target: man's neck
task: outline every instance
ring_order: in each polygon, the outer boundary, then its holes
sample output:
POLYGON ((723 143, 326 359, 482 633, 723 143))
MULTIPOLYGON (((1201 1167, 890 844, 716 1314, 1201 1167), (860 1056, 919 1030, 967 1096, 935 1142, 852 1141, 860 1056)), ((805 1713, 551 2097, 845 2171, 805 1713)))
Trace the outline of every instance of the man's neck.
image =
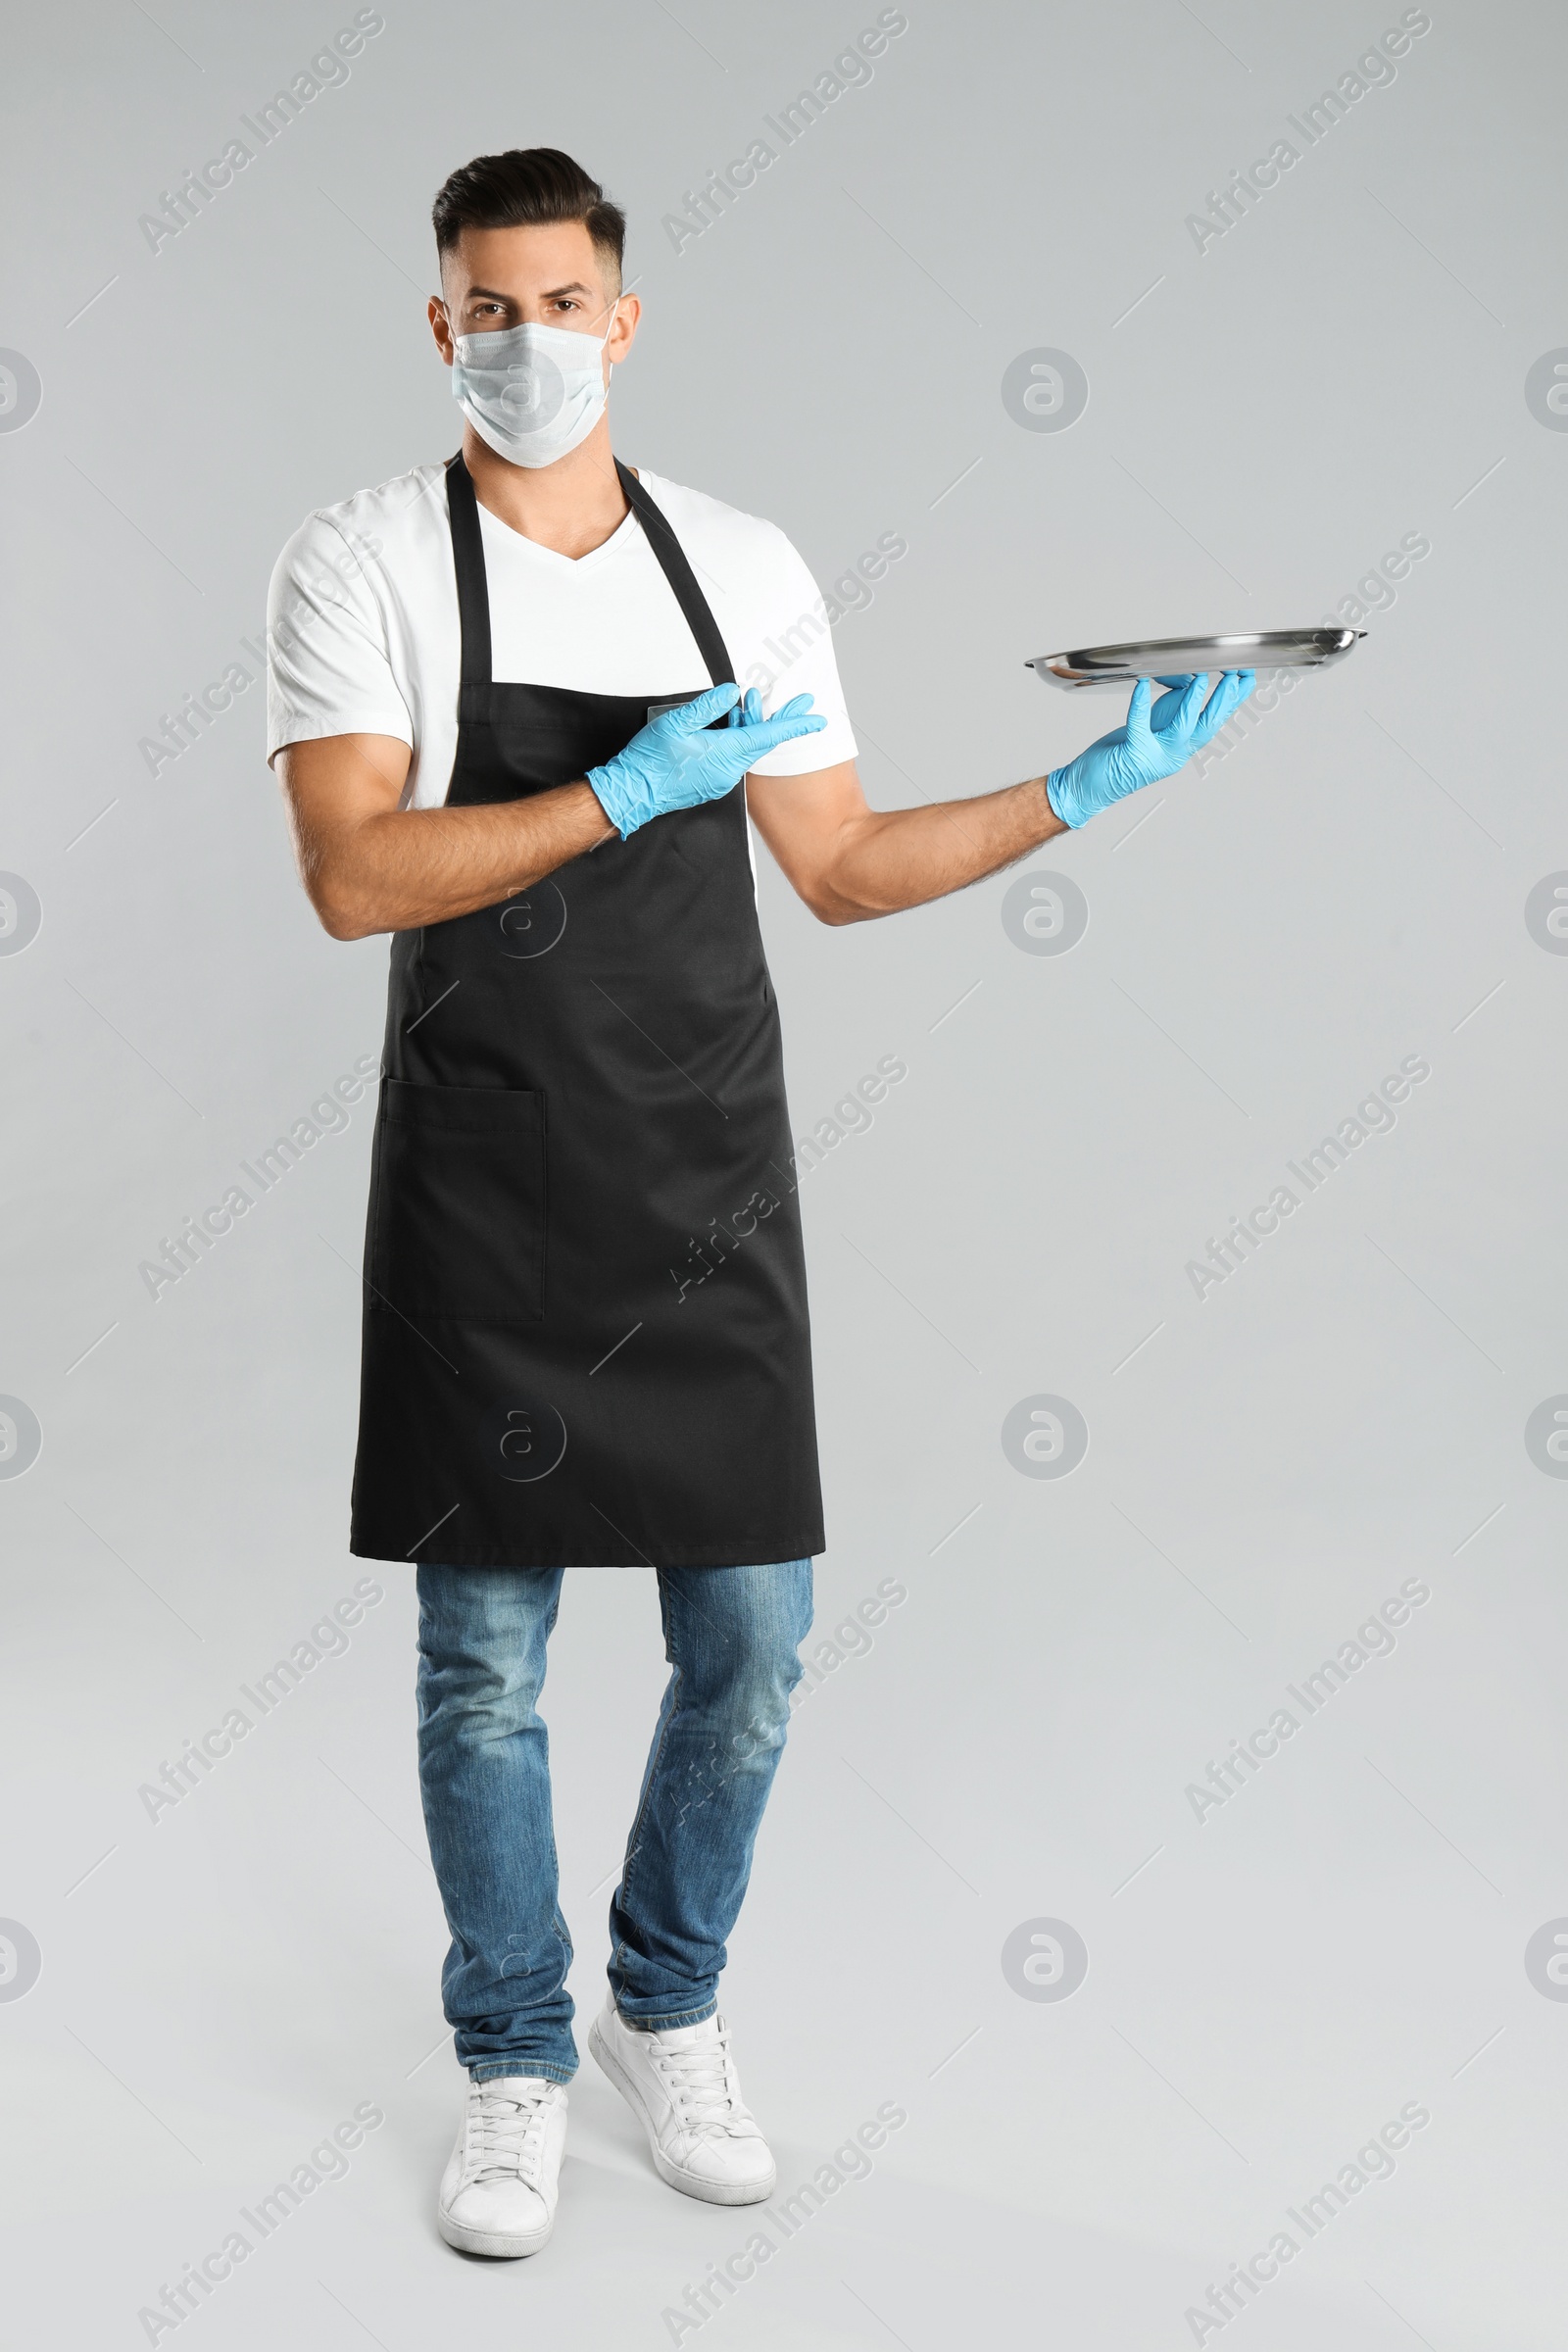
POLYGON ((624 519, 629 509, 615 471, 607 415, 602 415, 584 443, 550 466, 534 469, 516 466, 496 454, 466 420, 463 452, 479 503, 514 531, 563 556, 577 560, 605 543, 624 519))

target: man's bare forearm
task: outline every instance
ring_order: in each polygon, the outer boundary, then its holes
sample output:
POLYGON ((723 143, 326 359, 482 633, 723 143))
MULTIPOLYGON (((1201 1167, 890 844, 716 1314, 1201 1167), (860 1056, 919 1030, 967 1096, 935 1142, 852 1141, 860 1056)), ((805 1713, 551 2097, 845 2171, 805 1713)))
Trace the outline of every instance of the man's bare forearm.
POLYGON ((583 780, 506 803, 454 808, 381 811, 363 817, 345 836, 301 849, 302 873, 324 925, 335 937, 349 939, 432 924, 486 907, 519 893, 615 834, 591 787, 583 780))
POLYGON ((846 825, 812 896, 813 910, 827 923, 841 924, 869 919, 936 900, 1004 868, 1066 828, 1050 805, 1043 776, 979 798, 885 812, 868 812, 846 825))

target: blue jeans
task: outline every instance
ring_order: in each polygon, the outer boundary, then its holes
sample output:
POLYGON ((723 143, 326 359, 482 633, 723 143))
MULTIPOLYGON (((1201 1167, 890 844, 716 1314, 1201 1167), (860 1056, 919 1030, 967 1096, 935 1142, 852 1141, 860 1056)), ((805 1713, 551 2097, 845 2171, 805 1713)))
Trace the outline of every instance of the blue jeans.
MULTIPOLYGON (((453 1939, 442 1973, 443 2004, 460 2058, 475 2080, 522 2073, 565 2083, 578 2066, 565 1981, 573 1950, 560 1907, 546 1728, 537 1711, 564 1571, 419 1565, 418 1768, 430 1851, 453 1939)), ((788 1726, 790 1694, 802 1672, 797 1652, 811 1623, 811 1561, 805 1559, 768 1565, 658 1569, 665 1656, 671 1665, 611 1914, 611 1990, 623 2017, 657 2029, 696 2023, 713 2013, 726 1945, 749 1880, 755 1841, 788 1726)))

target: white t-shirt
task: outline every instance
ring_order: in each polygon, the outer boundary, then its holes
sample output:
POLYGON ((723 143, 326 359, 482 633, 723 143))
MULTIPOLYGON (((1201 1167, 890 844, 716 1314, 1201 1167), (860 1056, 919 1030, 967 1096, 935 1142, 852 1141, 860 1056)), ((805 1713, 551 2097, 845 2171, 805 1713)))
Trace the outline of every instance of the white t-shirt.
MULTIPOLYGON (((445 801, 456 750, 461 633, 443 466, 431 464, 310 515, 284 548, 272 575, 269 604, 269 760, 288 744, 354 732, 380 733, 409 743, 415 753, 401 806, 434 808, 445 801)), ((706 664, 634 513, 603 544, 581 559, 566 558, 522 536, 479 507, 489 590, 494 678, 660 700, 709 686, 706 664)), ((639 468, 639 476, 669 522, 706 595, 742 685, 760 689, 768 715, 796 694, 809 692, 828 724, 757 761, 755 773, 775 777, 809 773, 856 757, 823 600, 801 557, 777 526, 639 468)))

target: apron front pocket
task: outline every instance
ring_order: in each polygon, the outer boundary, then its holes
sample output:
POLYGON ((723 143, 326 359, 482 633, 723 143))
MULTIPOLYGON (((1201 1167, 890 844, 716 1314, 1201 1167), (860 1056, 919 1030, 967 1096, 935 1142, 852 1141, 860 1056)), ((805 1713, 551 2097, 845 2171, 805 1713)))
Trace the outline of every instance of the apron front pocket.
POLYGON ((374 1166, 369 1307, 413 1316, 496 1325, 532 1323, 542 1318, 546 1229, 546 1095, 503 1088, 464 1088, 387 1080, 383 1084, 374 1166))

